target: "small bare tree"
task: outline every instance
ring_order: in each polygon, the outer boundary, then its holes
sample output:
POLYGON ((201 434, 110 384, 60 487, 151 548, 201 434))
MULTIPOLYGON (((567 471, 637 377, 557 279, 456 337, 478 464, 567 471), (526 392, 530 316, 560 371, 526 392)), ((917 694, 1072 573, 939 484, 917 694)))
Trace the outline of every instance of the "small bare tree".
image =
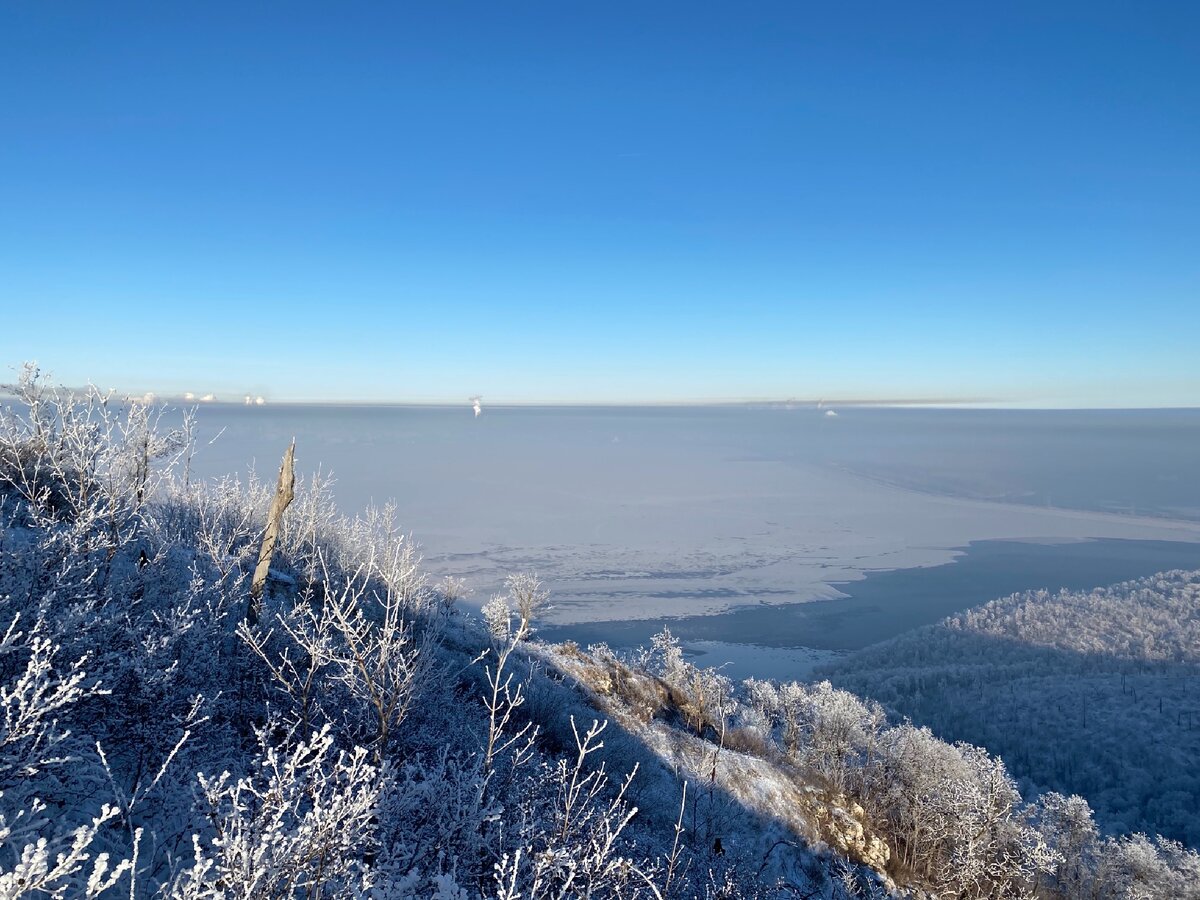
POLYGON ((603 763, 593 768, 587 758, 604 746, 600 738, 608 723, 594 720, 586 733, 581 733, 571 717, 576 752, 574 760, 561 759, 548 775, 554 788, 549 809, 545 811, 548 827, 541 840, 502 855, 493 870, 497 897, 503 900, 606 896, 663 900, 655 881, 657 867, 619 855, 618 840, 638 811, 625 799, 638 769, 636 765, 613 791, 603 763))
POLYGON ((525 636, 529 636, 533 632, 532 623, 536 616, 547 609, 549 594, 535 572, 510 574, 505 580, 505 586, 511 599, 525 636))
POLYGON ((511 727, 516 710, 525 703, 523 682, 514 682, 514 673, 507 670, 509 660, 518 645, 528 634, 525 620, 520 620, 513 628, 512 613, 507 598, 499 594, 483 607, 482 611, 492 636, 493 646, 479 656, 476 661, 494 656, 496 662, 485 664, 485 673, 489 689, 483 700, 488 713, 488 734, 482 758, 483 778, 480 785, 481 800, 487 793, 498 756, 512 750, 513 754, 512 765, 514 769, 531 757, 537 729, 530 721, 514 731, 511 727))
POLYGON ((342 715, 349 730, 371 751, 374 764, 380 765, 393 735, 414 700, 429 658, 423 645, 433 636, 427 631, 419 642, 407 617, 406 592, 381 586, 361 570, 346 576, 339 590, 329 588, 332 579, 322 557, 319 562, 326 588, 319 603, 310 598, 276 615, 283 647, 272 650, 273 631, 264 632, 247 621, 239 627, 239 635, 265 663, 275 683, 291 701, 290 725, 302 732, 313 726, 314 702, 319 694, 336 688, 343 691, 342 715))

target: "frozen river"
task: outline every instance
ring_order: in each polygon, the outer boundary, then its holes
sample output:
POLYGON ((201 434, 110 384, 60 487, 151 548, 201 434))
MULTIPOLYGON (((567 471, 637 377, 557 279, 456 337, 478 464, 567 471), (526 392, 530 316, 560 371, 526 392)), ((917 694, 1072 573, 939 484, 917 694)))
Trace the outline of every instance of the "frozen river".
MULTIPOLYGON (((339 503, 348 513, 390 499, 397 503, 401 525, 420 542, 429 572, 464 576, 478 605, 513 571, 535 569, 552 589, 554 606, 545 624, 557 636, 616 637, 643 631, 624 622, 739 612, 723 620, 734 643, 779 648, 804 642, 778 635, 783 619, 752 610, 847 597, 871 573, 917 570, 901 585, 870 597, 876 607, 890 604, 888 632, 953 600, 921 601, 920 572, 955 560, 971 542, 1017 540, 1028 550, 1003 560, 1003 580, 975 579, 984 590, 1042 587, 1057 567, 1088 583, 1087 552, 1071 546, 1084 538, 1161 542, 1141 552, 1124 543, 1122 568, 1104 567, 1105 552, 1091 551, 1096 583, 1173 566, 1200 565, 1199 411, 1079 412, 844 408, 835 417, 813 408, 488 408, 477 419, 469 408, 312 406, 201 407, 202 441, 222 432, 194 461, 200 475, 256 470, 272 479, 284 446, 295 435, 300 472, 331 470, 339 503)), ((696 642, 718 638, 712 629, 692 628, 696 642)), ((832 650, 828 640, 803 644, 832 650)))

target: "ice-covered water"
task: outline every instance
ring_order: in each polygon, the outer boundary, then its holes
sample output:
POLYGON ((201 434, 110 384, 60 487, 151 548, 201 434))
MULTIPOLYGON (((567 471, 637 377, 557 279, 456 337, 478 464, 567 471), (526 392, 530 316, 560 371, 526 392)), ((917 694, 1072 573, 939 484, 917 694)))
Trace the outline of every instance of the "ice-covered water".
MULTIPOLYGON (((463 575, 480 603, 512 571, 535 568, 553 589, 555 606, 547 625, 712 614, 743 606, 788 604, 842 596, 834 585, 855 582, 871 572, 946 564, 970 541, 1012 539, 1057 542, 1089 538, 1200 542, 1200 411, 1018 411, 844 408, 834 417, 806 408, 486 408, 478 418, 465 402, 461 408, 316 406, 200 407, 202 441, 223 432, 196 457, 195 471, 211 476, 255 467, 272 479, 283 447, 296 436, 298 469, 333 471, 339 503, 348 511, 394 498, 403 527, 415 533, 431 572, 463 575)), ((738 642, 770 643, 740 632, 738 642)))

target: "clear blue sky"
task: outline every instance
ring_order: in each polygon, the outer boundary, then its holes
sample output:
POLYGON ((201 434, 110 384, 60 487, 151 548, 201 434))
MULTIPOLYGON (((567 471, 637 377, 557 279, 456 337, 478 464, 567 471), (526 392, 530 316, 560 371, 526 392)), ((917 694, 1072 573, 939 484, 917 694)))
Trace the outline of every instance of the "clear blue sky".
POLYGON ((62 380, 137 390, 261 393, 275 399, 457 400, 477 392, 494 401, 698 400, 747 397, 976 398, 1017 405, 1200 405, 1200 3, 559 3, 15 3, 0 6, 0 367, 35 358, 62 380))

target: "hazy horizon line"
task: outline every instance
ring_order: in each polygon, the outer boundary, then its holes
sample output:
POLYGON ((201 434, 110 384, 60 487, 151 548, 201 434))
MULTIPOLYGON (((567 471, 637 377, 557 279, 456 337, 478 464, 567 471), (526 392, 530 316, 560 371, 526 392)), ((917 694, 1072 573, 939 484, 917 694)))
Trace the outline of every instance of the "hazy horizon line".
MULTIPOLYGON (((484 409, 633 408, 760 408, 832 410, 836 407, 859 408, 979 409, 1045 411, 1200 410, 1200 405, 1161 404, 1097 406, 1045 403, 986 397, 922 397, 831 398, 768 397, 624 400, 500 400, 488 402, 485 395, 479 395, 484 409)), ((291 407, 470 408, 476 397, 459 400, 437 399, 383 400, 353 399, 273 399, 242 394, 240 399, 189 397, 177 392, 163 393, 148 391, 140 394, 110 389, 101 393, 118 396, 124 402, 145 402, 156 404, 233 407, 287 406, 291 407)), ((65 388, 73 393, 83 393, 100 388, 91 385, 65 388)), ((11 385, 0 384, 0 395, 15 396, 11 385)))

